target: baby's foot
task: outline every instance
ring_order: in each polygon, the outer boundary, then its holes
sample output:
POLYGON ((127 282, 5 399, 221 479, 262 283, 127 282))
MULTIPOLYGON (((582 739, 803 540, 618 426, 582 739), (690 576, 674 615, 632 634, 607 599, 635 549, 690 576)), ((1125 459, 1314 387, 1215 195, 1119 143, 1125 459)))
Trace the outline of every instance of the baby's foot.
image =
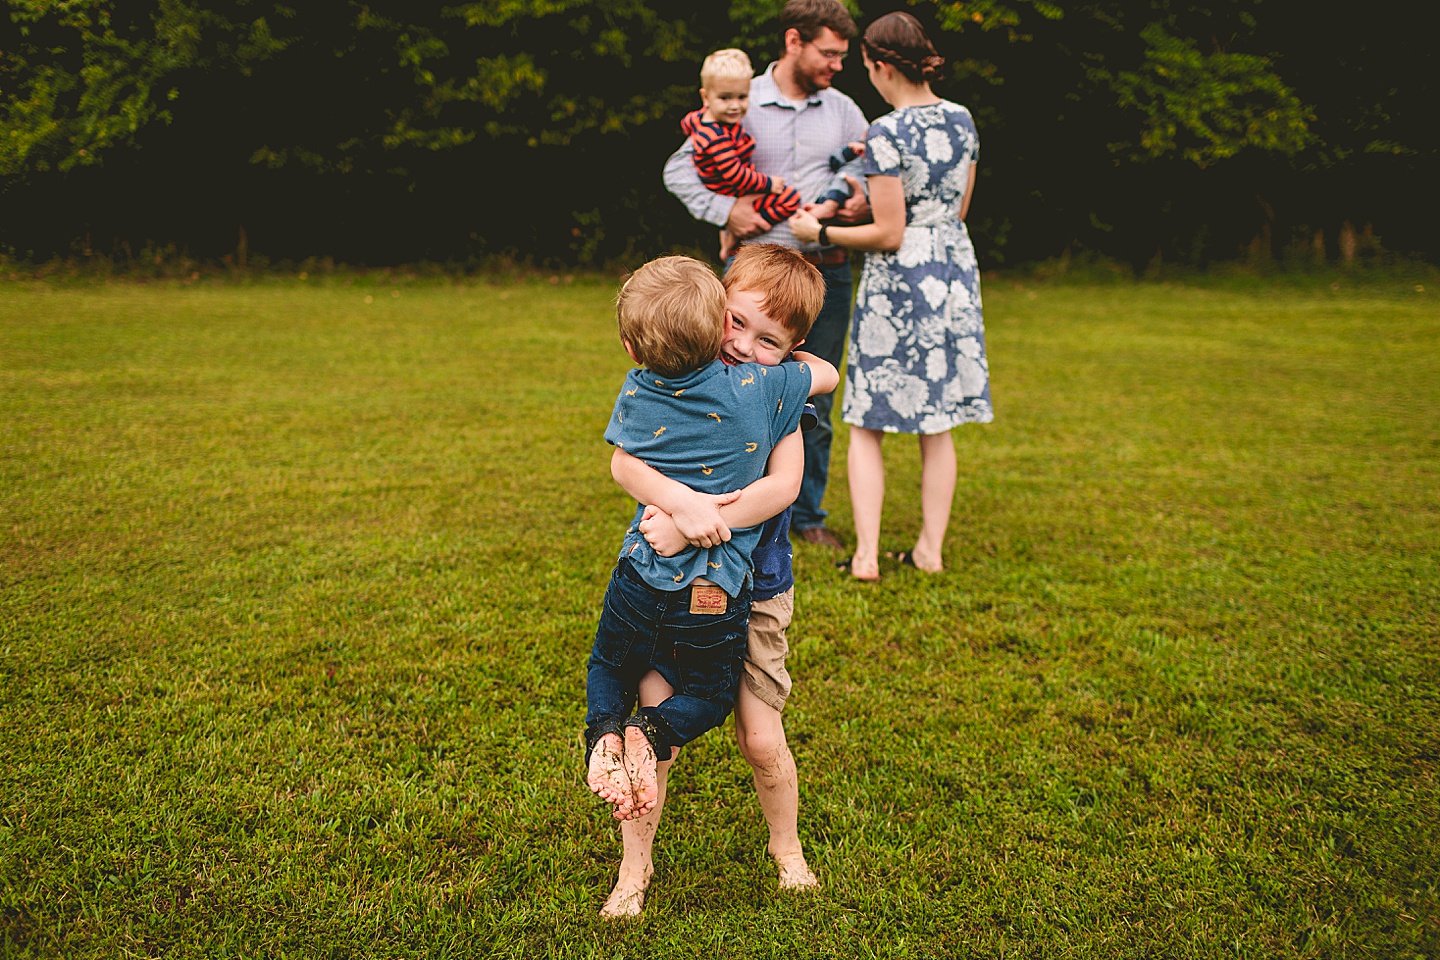
POLYGON ((737 245, 733 235, 726 229, 720 230, 720 251, 719 255, 722 262, 727 261, 734 253, 737 245))
POLYGON ((642 730, 636 726, 626 726, 625 731, 624 756, 625 772, 628 776, 633 805, 629 814, 629 818, 638 818, 647 814, 655 807, 658 798, 657 759, 654 749, 642 730))
POLYGON ((613 817, 621 820, 630 818, 633 811, 632 784, 624 763, 623 742, 618 734, 610 733, 603 736, 595 745, 590 756, 587 780, 588 787, 602 799, 614 806, 613 817))
POLYGON ((628 869, 622 865, 616 884, 600 912, 601 917, 607 919, 619 919, 639 917, 643 909, 645 895, 654 869, 649 867, 641 871, 628 869))
POLYGON ((818 886, 819 880, 808 865, 802 851, 798 847, 792 851, 781 852, 771 847, 770 852, 779 869, 779 887, 783 890, 796 890, 812 888, 818 886))

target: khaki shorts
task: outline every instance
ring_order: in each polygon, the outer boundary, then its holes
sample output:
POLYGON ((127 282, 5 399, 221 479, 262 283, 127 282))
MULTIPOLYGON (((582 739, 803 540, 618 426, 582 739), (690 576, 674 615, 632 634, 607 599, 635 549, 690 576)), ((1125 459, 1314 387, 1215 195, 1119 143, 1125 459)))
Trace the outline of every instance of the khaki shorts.
POLYGON ((792 683, 785 664, 788 653, 786 631, 793 617, 794 588, 770 599, 753 601, 750 614, 748 640, 744 664, 746 685, 762 701, 777 711, 783 711, 786 700, 791 691, 792 683))

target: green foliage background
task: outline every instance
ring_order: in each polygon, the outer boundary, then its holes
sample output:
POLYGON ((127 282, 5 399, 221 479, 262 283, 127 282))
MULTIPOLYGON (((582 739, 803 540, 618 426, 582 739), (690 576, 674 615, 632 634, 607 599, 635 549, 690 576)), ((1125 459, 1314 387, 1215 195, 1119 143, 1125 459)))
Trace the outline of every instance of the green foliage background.
MULTIPOLYGON (((662 190, 658 168, 679 140, 677 119, 694 104, 697 62, 718 45, 742 45, 763 65, 777 49, 776 0, 698 5, 678 0, 489 0, 450 6, 379 2, 295 5, 244 0, 4 0, 0 70, 0 242, 20 256, 136 250, 146 241, 177 244, 203 257, 234 249, 242 225, 255 249, 290 258, 330 255, 367 261, 471 258, 496 252, 570 263, 631 258, 707 237, 662 190)), ((1232 257, 1259 235, 1261 258, 1328 231, 1331 257, 1339 224, 1373 222, 1388 244, 1425 255, 1435 252, 1423 207, 1413 202, 1435 164, 1439 138, 1429 121, 1436 81, 1422 66, 1426 11, 1413 11, 1404 25, 1375 16, 1323 17, 1299 0, 926 1, 856 5, 859 23, 901 5, 921 17, 952 67, 938 91, 973 107, 982 132, 982 180, 971 222, 991 263, 1044 257, 1075 244, 1142 263, 1154 256, 1196 263, 1232 257)), ((887 110, 853 65, 838 81, 873 117, 887 110)))

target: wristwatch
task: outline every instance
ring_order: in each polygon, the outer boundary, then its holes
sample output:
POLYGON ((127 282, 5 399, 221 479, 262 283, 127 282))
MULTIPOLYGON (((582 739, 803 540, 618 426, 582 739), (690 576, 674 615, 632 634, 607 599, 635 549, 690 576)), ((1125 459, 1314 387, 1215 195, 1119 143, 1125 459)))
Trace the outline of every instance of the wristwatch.
POLYGON ((828 225, 821 225, 818 235, 818 241, 822 246, 829 245, 827 233, 828 229, 828 225))

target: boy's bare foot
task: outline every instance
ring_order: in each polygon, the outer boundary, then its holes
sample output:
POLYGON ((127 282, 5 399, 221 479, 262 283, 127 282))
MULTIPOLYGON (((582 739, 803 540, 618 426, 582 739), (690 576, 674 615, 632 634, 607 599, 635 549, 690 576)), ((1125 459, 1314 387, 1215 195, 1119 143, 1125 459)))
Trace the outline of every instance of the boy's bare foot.
POLYGON ((657 760, 654 749, 642 730, 635 726, 626 726, 625 731, 624 754, 625 772, 628 776, 633 805, 627 818, 642 817, 654 808, 658 799, 657 760))
POLYGON ((788 854, 776 854, 771 851, 779 868, 779 887, 783 890, 799 890, 817 887, 819 883, 818 879, 806 862, 802 852, 798 851, 788 854))
POLYGON ((642 913, 645 895, 653 872, 653 868, 632 871, 622 865, 616 884, 600 911, 600 917, 607 919, 620 919, 638 917, 642 913))
POLYGON ((618 820, 629 819, 633 814, 632 783, 624 761, 624 745, 618 733, 605 734, 595 745, 590 756, 587 780, 588 787, 602 799, 614 806, 613 815, 618 820))

